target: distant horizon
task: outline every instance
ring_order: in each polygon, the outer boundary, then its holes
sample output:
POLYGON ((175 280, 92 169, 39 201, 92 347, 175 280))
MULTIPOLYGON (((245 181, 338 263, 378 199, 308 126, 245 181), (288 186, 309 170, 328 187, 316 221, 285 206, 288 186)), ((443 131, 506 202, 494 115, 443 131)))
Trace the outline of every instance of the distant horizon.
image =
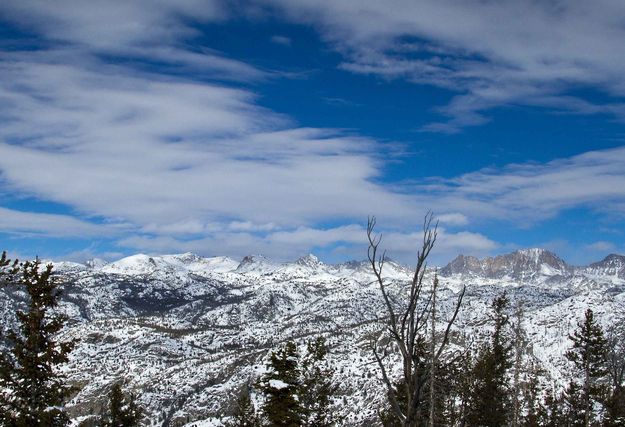
POLYGON ((390 257, 409 265, 418 247, 424 215, 431 210, 439 221, 439 239, 431 262, 440 265, 460 254, 491 256, 526 247, 547 248, 574 265, 583 265, 612 253, 625 253, 625 65, 625 10, 617 3, 485 2, 477 0, 412 2, 251 0, 234 4, 222 0, 174 1, 40 2, 6 0, 0 6, 0 249, 19 256, 65 259, 120 258, 135 253, 222 253, 237 257, 259 252, 277 260, 310 251, 330 263, 366 257, 366 217, 375 214, 390 257))
MULTIPOLYGON (((309 253, 288 259, 275 259, 262 254, 252 254, 244 255, 239 257, 235 256, 214 254, 204 255, 192 252, 176 253, 149 253, 140 252, 117 258, 112 258, 108 259, 95 257, 93 258, 83 259, 39 258, 42 263, 53 262, 51 263, 69 262, 84 265, 90 261, 97 260, 101 260, 107 264, 111 264, 125 259, 137 256, 156 257, 177 256, 192 255, 203 259, 226 258, 236 262, 241 263, 246 257, 261 257, 270 262, 274 262, 279 265, 286 264, 293 264, 300 260, 312 255, 325 265, 339 265, 351 262, 368 262, 367 258, 356 259, 356 258, 333 262, 327 262, 313 253, 309 253)), ((571 263, 557 253, 544 248, 532 247, 527 247, 492 255, 478 256, 467 254, 458 254, 441 264, 430 264, 428 268, 443 268, 461 256, 466 257, 473 257, 482 261, 489 258, 494 258, 501 256, 511 255, 519 251, 536 250, 543 250, 556 256, 562 260, 568 265, 574 267, 583 267, 594 263, 603 261, 611 256, 625 257, 625 254, 615 253, 611 253, 591 261, 585 264, 577 264, 571 263)), ((413 268, 413 264, 402 262, 387 255, 387 260, 391 261, 403 266, 413 268)), ((20 261, 31 260, 37 258, 36 256, 24 258, 15 257, 8 253, 7 255, 12 259, 19 259, 20 261)))

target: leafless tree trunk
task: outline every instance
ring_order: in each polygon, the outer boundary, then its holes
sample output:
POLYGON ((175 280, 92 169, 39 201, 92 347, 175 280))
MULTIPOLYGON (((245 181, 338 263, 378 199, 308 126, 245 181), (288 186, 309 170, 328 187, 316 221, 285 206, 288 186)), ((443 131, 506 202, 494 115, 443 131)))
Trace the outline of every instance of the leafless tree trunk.
POLYGON ((431 356, 430 379, 430 402, 429 425, 430 427, 434 427, 435 413, 435 403, 436 371, 437 359, 434 355, 436 350, 436 302, 438 283, 438 277, 435 275, 432 288, 432 297, 431 320, 431 335, 430 350, 431 356))
MULTIPOLYGON (((367 235, 369 243, 368 258, 382 294, 388 317, 386 332, 391 340, 398 348, 402 361, 402 381, 404 389, 400 392, 394 388, 384 360, 386 352, 381 353, 375 342, 373 346, 373 353, 381 372, 392 410, 403 426, 410 427, 416 426, 423 410, 423 404, 426 398, 427 387, 431 378, 431 369, 422 350, 423 339, 427 339, 427 323, 432 313, 432 304, 433 292, 427 293, 422 286, 427 267, 426 261, 433 247, 437 237, 437 224, 432 225, 433 215, 429 212, 424 218, 422 247, 417 251, 417 262, 409 288, 409 293, 404 304, 395 304, 390 295, 382 274, 386 259, 385 252, 380 253, 379 248, 381 236, 374 233, 376 222, 375 217, 368 220, 367 235)), ((464 295, 464 287, 458 297, 452 317, 448 321, 440 342, 429 357, 439 360, 448 343, 451 328, 458 314, 464 295)))

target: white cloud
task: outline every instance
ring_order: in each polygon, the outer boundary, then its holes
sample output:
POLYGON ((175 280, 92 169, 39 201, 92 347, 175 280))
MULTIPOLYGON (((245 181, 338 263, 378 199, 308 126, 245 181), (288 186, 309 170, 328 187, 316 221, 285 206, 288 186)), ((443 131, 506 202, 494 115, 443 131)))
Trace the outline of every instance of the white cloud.
POLYGON ((454 212, 452 213, 448 213, 440 215, 437 215, 436 219, 443 225, 454 226, 454 225, 459 226, 467 225, 469 222, 467 216, 461 213, 454 212))
MULTIPOLYGON (((146 236, 133 236, 122 239, 119 245, 148 252, 187 251, 216 255, 229 255, 237 258, 252 253, 260 253, 278 260, 292 260, 309 252, 314 248, 324 251, 329 247, 339 246, 342 258, 346 256, 356 259, 365 257, 367 244, 365 227, 356 223, 332 228, 320 228, 300 227, 295 229, 274 231, 261 235, 254 233, 231 231, 216 232, 207 237, 196 239, 182 240, 167 236, 150 237, 146 236)), ((444 262, 460 253, 480 255, 489 254, 500 246, 480 233, 465 232, 451 233, 439 227, 439 235, 432 258, 436 262, 444 262)), ((407 233, 380 228, 383 238, 382 246, 391 258, 407 263, 413 263, 422 237, 421 230, 407 233)))
POLYGON ((86 221, 81 220, 72 216, 55 214, 27 212, 0 207, 0 230, 5 233, 20 234, 24 235, 33 234, 41 234, 46 236, 59 237, 92 237, 106 234, 113 235, 117 235, 125 228, 124 225, 99 225, 86 221))
POLYGON ((423 203, 429 203, 441 209, 455 209, 476 218, 496 218, 531 224, 556 215, 566 209, 580 207, 606 212, 622 212, 622 204, 625 199, 625 148, 620 148, 588 152, 574 157, 555 160, 544 164, 531 163, 510 165, 503 168, 482 170, 430 185, 416 191, 423 196, 423 203))
POLYGON ((273 222, 294 226, 337 217, 365 217, 375 203, 396 220, 411 214, 415 210, 408 196, 394 193, 371 181, 380 174, 375 141, 332 130, 290 127, 285 117, 255 106, 252 93, 211 84, 169 79, 156 81, 150 76, 113 74, 104 65, 97 71, 76 66, 33 62, 16 55, 13 61, 0 65, 4 77, 0 85, 0 96, 5 106, 0 112, 5 124, 0 130, 0 168, 7 183, 13 190, 70 205, 87 214, 122 219, 143 226, 179 224, 188 220, 201 222, 246 221, 262 224, 273 222))
POLYGON ((205 78, 210 77, 226 80, 252 80, 266 77, 268 73, 243 62, 224 57, 220 52, 208 49, 197 50, 191 49, 186 41, 200 34, 194 27, 195 24, 220 22, 231 14, 223 2, 216 0, 195 0, 182 2, 166 0, 151 1, 95 0, 87 2, 72 0, 61 0, 53 3, 39 0, 24 0, 17 2, 3 2, 0 6, 2 17, 30 31, 40 34, 50 41, 56 54, 81 55, 81 63, 87 54, 112 55, 133 60, 131 64, 141 60, 167 65, 174 71, 188 69, 203 73, 205 78))
MULTIPOLYGON (((42 35, 54 47, 47 50, 3 53, 0 63, 0 168, 3 189, 69 205, 80 217, 7 211, 2 230, 56 236, 109 234, 111 229, 88 221, 93 215, 126 227, 121 246, 163 252, 191 250, 206 254, 245 254, 259 251, 285 260, 316 247, 340 245, 361 255, 364 230, 357 223, 373 213, 389 228, 384 238, 395 258, 411 260, 421 235, 414 230, 429 207, 441 213, 441 227, 458 227, 495 218, 521 224, 540 220, 577 206, 624 212, 625 200, 625 149, 603 150, 541 164, 524 164, 481 170, 446 180, 432 179, 401 193, 379 181, 384 165, 380 143, 337 129, 303 128, 284 116, 258 106, 254 92, 212 82, 266 78, 267 72, 210 50, 193 51, 183 42, 194 35, 193 23, 219 21, 232 13, 219 2, 201 1, 184 2, 81 2, 66 0, 61 3, 26 1, 0 5, 4 17, 42 35), (169 67, 184 67, 200 72, 201 81, 185 80, 168 74, 169 67), (164 64, 161 75, 135 65, 147 59, 164 64), (132 61, 110 65, 101 58, 112 54, 132 61), (330 221, 347 225, 332 227, 319 226, 330 221)), ((578 1, 552 9, 538 3, 527 3, 523 14, 510 2, 398 2, 395 6, 378 2, 304 1, 283 5, 290 17, 318 24, 325 38, 345 56, 344 69, 440 86, 460 92, 441 112, 451 119, 430 125, 431 130, 450 131, 489 120, 483 111, 502 104, 528 103, 587 114, 607 113, 622 117, 625 107, 616 102, 601 105, 564 95, 570 84, 593 85, 616 97, 625 93, 621 79, 625 66, 621 28, 615 24, 624 11, 609 3, 602 11, 588 10, 578 1)), ((478 233, 440 228, 439 253, 488 253, 501 245, 478 233)))
POLYGON ((625 8, 621 2, 606 0, 591 2, 577 0, 564 2, 536 1, 427 0, 423 1, 397 0, 382 2, 374 0, 303 0, 295 2, 280 0, 259 0, 283 11, 288 19, 315 25, 324 39, 344 56, 342 68, 357 73, 377 75, 383 78, 402 78, 416 83, 434 85, 459 93, 448 105, 438 108, 447 119, 425 126, 424 131, 455 132, 465 126, 478 125, 488 121, 487 110, 502 105, 540 105, 563 111, 572 111, 586 114, 605 113, 625 119, 625 108, 622 101, 625 91, 622 76, 625 71, 625 45, 619 41, 625 37, 623 23, 625 8), (576 89, 581 86, 597 89, 621 101, 608 100, 600 104, 567 96, 567 89, 576 89))

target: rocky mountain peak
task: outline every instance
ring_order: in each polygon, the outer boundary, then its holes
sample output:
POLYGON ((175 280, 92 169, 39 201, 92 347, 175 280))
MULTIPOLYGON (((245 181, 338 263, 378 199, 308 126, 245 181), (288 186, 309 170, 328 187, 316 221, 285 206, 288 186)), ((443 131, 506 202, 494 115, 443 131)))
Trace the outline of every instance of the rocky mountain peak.
POLYGON ((589 266, 585 268, 585 271, 591 274, 607 275, 612 276, 616 276, 621 278, 625 278, 625 256, 617 254, 610 254, 601 261, 590 264, 589 266))
POLYGON ((453 260, 443 268, 439 271, 442 276, 449 276, 459 274, 468 275, 466 274, 478 275, 483 273, 483 269, 482 262, 477 258, 473 256, 468 256, 460 255, 453 260))
POLYGON ((295 262, 297 265, 314 268, 317 267, 322 264, 320 260, 314 255, 313 254, 309 254, 300 258, 295 262))
POLYGON ((571 273, 571 267, 556 255, 549 251, 541 248, 531 248, 516 251, 508 254, 481 259, 471 256, 460 255, 441 270, 441 276, 449 276, 458 274, 467 276, 479 276, 489 278, 502 278, 507 277, 517 279, 525 279, 540 276, 550 276, 567 275, 571 273))
POLYGON ((248 255, 243 258, 239 264, 235 271, 239 273, 256 273, 263 274, 275 269, 275 267, 272 262, 265 257, 261 255, 248 255))

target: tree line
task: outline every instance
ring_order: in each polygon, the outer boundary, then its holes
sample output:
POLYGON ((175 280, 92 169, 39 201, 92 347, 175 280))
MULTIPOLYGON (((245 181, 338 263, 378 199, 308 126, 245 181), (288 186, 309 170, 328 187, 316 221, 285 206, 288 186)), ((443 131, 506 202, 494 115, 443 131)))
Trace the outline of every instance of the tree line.
MULTIPOLYGON (((400 295, 393 292, 384 277, 385 253, 380 249, 381 237, 375 233, 375 217, 369 220, 367 235, 369 242, 368 256, 386 311, 380 332, 371 342, 371 354, 377 366, 386 403, 378 412, 379 424, 390 427, 463 426, 469 427, 598 426, 625 426, 625 326, 605 332, 590 309, 569 339, 571 344, 565 355, 570 367, 564 390, 547 382, 548 373, 532 353, 532 346, 523 327, 524 310, 521 304, 512 307, 506 293, 499 295, 492 301, 486 337, 474 342, 463 341, 453 328, 464 300, 465 288, 460 291, 450 313, 439 309, 437 278, 426 284, 427 259, 437 239, 437 227, 430 213, 425 217, 422 240, 412 280, 400 295)), ((11 262, 4 252, 0 258, 0 286, 13 286, 27 294, 28 308, 16 312, 17 328, 3 328, 0 346, 0 425, 11 427, 67 426, 70 422, 64 406, 73 391, 57 368, 66 362, 76 342, 56 341, 66 319, 55 310, 60 298, 60 290, 50 265, 43 267, 39 261, 11 262)), ((226 423, 228 427, 307 426, 321 427, 343 425, 345 420, 338 416, 340 406, 348 404, 337 399, 338 384, 333 378, 334 371, 327 359, 329 348, 321 336, 301 346, 290 340, 268 354, 265 374, 257 379, 250 379, 233 399, 226 423)), ((140 425, 145 415, 137 403, 137 396, 123 392, 120 382, 110 386, 107 409, 90 421, 91 425, 111 427, 130 427, 140 425)))

